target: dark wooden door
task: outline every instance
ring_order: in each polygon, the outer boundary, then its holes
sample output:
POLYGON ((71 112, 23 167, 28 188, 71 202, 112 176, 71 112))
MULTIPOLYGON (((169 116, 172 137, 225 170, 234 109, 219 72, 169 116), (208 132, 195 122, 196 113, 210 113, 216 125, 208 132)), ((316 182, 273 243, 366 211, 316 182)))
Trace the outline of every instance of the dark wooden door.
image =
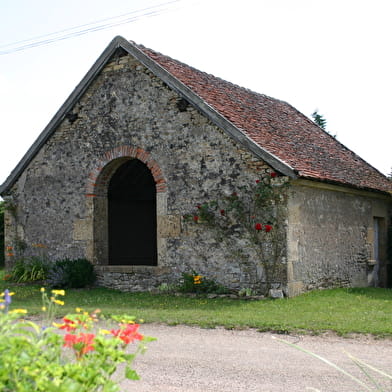
POLYGON ((114 174, 109 184, 108 196, 109 252, 109 264, 116 265, 157 265, 156 220, 156 193, 155 182, 150 171, 145 164, 136 159, 128 161, 118 168, 114 174))

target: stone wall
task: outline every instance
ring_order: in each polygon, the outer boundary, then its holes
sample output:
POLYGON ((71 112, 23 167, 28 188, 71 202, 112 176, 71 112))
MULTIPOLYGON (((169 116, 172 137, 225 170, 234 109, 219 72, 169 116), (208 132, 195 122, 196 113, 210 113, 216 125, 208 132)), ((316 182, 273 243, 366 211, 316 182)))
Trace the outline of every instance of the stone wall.
POLYGON ((372 193, 353 190, 336 186, 319 184, 308 181, 298 181, 291 188, 289 203, 288 238, 288 270, 289 290, 292 296, 306 290, 338 286, 366 286, 374 284, 375 262, 373 252, 374 247, 373 218, 379 219, 384 224, 380 229, 379 245, 380 249, 379 259, 378 285, 386 286, 386 272, 389 264, 386 253, 386 237, 388 221, 388 203, 385 197, 372 193))
POLYGON ((255 255, 245 249, 239 257, 235 258, 236 250, 247 247, 240 235, 230 244, 218 244, 209 233, 198 230, 185 230, 182 216, 192 210, 196 204, 228 195, 264 176, 268 177, 272 169, 250 153, 186 102, 143 66, 130 56, 113 58, 97 77, 51 137, 32 160, 7 197, 17 207, 15 213, 7 217, 7 246, 22 244, 15 256, 8 258, 8 264, 18 257, 36 255, 38 251, 51 259, 86 257, 98 265, 99 284, 124 290, 141 290, 165 282, 170 283, 178 280, 182 273, 194 270, 234 289, 249 287, 258 291, 265 278, 255 255), (157 185, 158 267, 144 268, 108 266, 107 254, 107 184, 120 163, 132 158, 140 159, 150 168, 157 185), (42 244, 38 249, 34 244, 42 244))

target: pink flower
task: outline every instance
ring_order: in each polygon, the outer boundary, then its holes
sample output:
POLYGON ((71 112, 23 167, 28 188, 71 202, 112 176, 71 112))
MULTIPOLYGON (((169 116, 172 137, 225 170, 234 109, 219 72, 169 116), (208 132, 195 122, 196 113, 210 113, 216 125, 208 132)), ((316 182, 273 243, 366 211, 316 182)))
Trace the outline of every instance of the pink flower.
POLYGON ((270 225, 265 225, 265 230, 267 233, 271 231, 272 230, 272 226, 270 225))
POLYGON ((256 223, 255 225, 255 229, 258 231, 262 230, 262 226, 263 227, 261 223, 256 223))

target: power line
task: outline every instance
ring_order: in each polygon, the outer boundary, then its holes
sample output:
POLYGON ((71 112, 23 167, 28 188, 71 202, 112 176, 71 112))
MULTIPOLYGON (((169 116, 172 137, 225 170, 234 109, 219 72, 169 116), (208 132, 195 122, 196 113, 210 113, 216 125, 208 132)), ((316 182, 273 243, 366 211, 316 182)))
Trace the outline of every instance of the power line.
POLYGON ((9 48, 0 51, 0 55, 4 55, 40 46, 48 45, 52 43, 65 40, 94 32, 111 28, 117 26, 134 22, 142 18, 157 16, 165 12, 169 11, 172 5, 182 2, 184 0, 174 0, 163 3, 120 15, 103 19, 92 23, 84 24, 62 30, 55 32, 8 44, 0 45, 0 49, 9 48))

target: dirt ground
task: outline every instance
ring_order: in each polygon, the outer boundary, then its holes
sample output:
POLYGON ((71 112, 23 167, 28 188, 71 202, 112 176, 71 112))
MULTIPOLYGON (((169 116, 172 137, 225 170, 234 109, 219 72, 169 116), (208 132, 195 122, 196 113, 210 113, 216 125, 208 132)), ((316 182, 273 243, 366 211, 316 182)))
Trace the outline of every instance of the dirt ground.
MULTIPOLYGON (((392 340, 378 339, 364 336, 344 338, 330 334, 321 336, 310 336, 276 335, 269 333, 260 333, 255 330, 226 330, 222 328, 206 329, 184 326, 173 327, 155 324, 147 324, 140 327, 141 332, 146 335, 156 337, 157 341, 150 343, 147 352, 135 360, 134 367, 142 378, 138 381, 123 381, 121 391, 150 392, 154 391, 173 392, 284 392, 300 392, 317 389, 323 392, 350 392, 366 390, 347 377, 318 359, 273 339, 273 336, 287 340, 320 355, 342 367, 365 382, 366 378, 347 356, 345 351, 364 361, 388 373, 392 373, 392 340)), ((392 391, 392 380, 384 381, 385 391, 392 391)), ((385 380, 380 376, 376 376, 378 380, 385 380)))

